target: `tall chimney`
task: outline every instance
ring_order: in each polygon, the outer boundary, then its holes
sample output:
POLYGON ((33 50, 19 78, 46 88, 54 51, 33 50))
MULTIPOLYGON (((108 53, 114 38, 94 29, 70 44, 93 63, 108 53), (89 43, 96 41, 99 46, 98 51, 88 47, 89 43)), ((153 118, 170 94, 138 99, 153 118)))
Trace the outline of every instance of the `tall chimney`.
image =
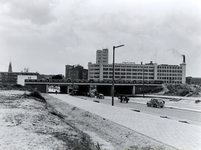
POLYGON ((185 55, 181 55, 183 56, 183 63, 185 63, 185 55))

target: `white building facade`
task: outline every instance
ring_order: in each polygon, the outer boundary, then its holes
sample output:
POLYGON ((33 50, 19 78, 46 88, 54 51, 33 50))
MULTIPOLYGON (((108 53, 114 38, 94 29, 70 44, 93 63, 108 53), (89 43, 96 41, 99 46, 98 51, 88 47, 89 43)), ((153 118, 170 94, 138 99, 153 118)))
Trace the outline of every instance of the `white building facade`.
MULTIPOLYGON (((172 65, 162 64, 158 65, 157 63, 153 63, 151 62, 146 64, 124 63, 115 63, 115 68, 114 79, 116 80, 120 80, 143 81, 143 80, 147 81, 158 80, 163 81, 163 83, 173 83, 177 84, 182 83, 186 83, 186 68, 185 57, 184 55, 183 63, 179 65, 172 65)), ((113 74, 113 64, 103 63, 99 62, 97 63, 93 63, 89 62, 88 65, 88 79, 99 80, 112 80, 113 74)))
POLYGON ((37 79, 37 75, 18 75, 17 78, 17 84, 19 84, 23 86, 25 85, 25 79, 37 79))

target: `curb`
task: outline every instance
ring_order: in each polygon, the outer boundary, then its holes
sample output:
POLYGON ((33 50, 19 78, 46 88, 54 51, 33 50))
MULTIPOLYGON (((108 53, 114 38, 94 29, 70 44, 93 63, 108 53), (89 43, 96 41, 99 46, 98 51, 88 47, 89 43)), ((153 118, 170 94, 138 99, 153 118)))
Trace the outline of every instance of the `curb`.
MULTIPOLYGON (((176 107, 176 106, 165 105, 165 108, 176 109, 184 110, 188 111, 192 111, 201 113, 201 110, 199 110, 187 108, 176 107)), ((135 102, 136 101, 131 101, 129 102, 141 104, 147 105, 145 103, 135 102)))

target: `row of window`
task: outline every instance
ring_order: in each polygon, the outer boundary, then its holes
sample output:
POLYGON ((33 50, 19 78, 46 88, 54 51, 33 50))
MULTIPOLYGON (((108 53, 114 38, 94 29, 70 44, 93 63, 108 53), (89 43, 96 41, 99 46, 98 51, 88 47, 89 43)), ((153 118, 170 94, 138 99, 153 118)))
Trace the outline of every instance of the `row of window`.
POLYGON ((157 66, 158 69, 180 69, 182 67, 178 66, 157 66))
POLYGON ((182 74, 157 74, 157 76, 182 76, 182 74))
MULTIPOLYGON (((138 75, 143 76, 141 75, 148 76, 154 76, 154 73, 143 73, 145 74, 141 73, 134 73, 126 72, 128 73, 123 72, 119 73, 121 72, 115 72, 115 75, 138 75)), ((107 74, 111 75, 114 73, 112 72, 103 72, 103 75, 109 75, 107 74)), ((89 73, 90 75, 95 74, 99 74, 99 72, 91 72, 89 73)))
POLYGON ((180 77, 173 77, 175 78, 171 77, 158 77, 159 80, 164 80, 171 81, 178 80, 182 80, 182 78, 180 77))
MULTIPOLYGON (((143 77, 137 76, 116 76, 113 78, 118 79, 143 79, 143 77)), ((103 76, 104 79, 112 79, 112 76, 103 76)), ((147 79, 150 80, 148 79, 152 80, 155 78, 153 77, 144 77, 144 79, 147 79)))
MULTIPOLYGON (((148 76, 154 76, 154 73, 152 72, 149 73, 145 72, 144 73, 140 72, 136 73, 138 72, 131 72, 133 73, 129 72, 115 72, 115 75, 136 75, 143 76, 141 75, 148 76)), ((166 73, 158 73, 157 75, 158 77, 163 76, 182 76, 182 74, 178 73, 176 74, 175 72, 174 74, 168 73, 164 74, 166 73)), ((103 75, 109 75, 107 74, 111 75, 114 73, 112 72, 103 72, 103 75)), ((99 75, 101 73, 97 72, 89 72, 90 75, 95 74, 99 75)))
MULTIPOLYGON (((115 71, 129 71, 140 72, 144 72, 142 71, 147 72, 152 72, 155 70, 151 69, 143 69, 145 70, 141 69, 125 69, 115 68, 115 71)), ((109 71, 107 70, 111 71, 114 69, 112 68, 103 68, 104 71, 109 71)))
MULTIPOLYGON (((115 64, 115 68, 141 68, 150 69, 148 68, 152 69, 155 67, 152 66, 125 66, 127 65, 123 66, 116 66, 115 64)), ((104 68, 113 68, 113 65, 103 65, 104 68)))
MULTIPOLYGON (((113 78, 118 79, 143 79, 143 77, 139 76, 116 76, 113 78)), ((112 79, 113 77, 114 76, 110 76, 106 75, 108 76, 104 75, 103 78, 106 79, 112 79)), ((97 75, 93 76, 90 76, 90 78, 95 79, 93 78, 99 79, 99 76, 95 76, 97 75)), ((144 79, 150 79, 150 80, 155 78, 153 77, 144 77, 144 79)))
POLYGON ((158 72, 177 72, 182 73, 182 70, 158 70, 158 72))
MULTIPOLYGON (((122 72, 115 72, 115 75, 121 75, 119 74, 124 75, 143 75, 143 73, 134 73, 126 72, 128 73, 122 72)), ((103 72, 104 75, 110 74, 110 75, 114 73, 110 72, 103 72)), ((152 76, 155 74, 151 73, 144 73, 144 75, 148 75, 152 76)), ((94 74, 95 74, 95 73, 94 72, 94 74)))
POLYGON ((179 81, 165 81, 165 83, 174 83, 181 84, 183 82, 179 81))

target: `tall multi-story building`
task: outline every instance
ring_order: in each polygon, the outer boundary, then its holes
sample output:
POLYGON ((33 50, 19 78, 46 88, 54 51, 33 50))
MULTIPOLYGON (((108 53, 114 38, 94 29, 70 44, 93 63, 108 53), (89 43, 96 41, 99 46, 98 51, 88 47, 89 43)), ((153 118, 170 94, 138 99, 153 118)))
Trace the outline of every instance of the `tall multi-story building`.
POLYGON ((69 79, 68 78, 75 80, 76 79, 87 80, 88 78, 88 70, 83 68, 82 66, 78 65, 77 66, 73 65, 66 65, 65 72, 65 78, 69 79))
POLYGON ((107 49, 97 50, 96 53, 96 64, 108 64, 108 49, 106 48, 107 49))
MULTIPOLYGON (((185 56, 183 56, 183 62, 179 65, 173 65, 163 64, 157 65, 159 64, 151 62, 144 64, 143 63, 137 64, 133 63, 135 62, 129 63, 115 63, 115 68, 114 79, 117 80, 137 80, 135 81, 144 80, 150 81, 153 80, 160 80, 164 82, 165 83, 185 83, 186 81, 186 69, 185 56)), ((90 62, 88 64, 88 79, 99 80, 112 80, 113 74, 113 64, 103 63, 96 63, 94 64, 90 62)))

